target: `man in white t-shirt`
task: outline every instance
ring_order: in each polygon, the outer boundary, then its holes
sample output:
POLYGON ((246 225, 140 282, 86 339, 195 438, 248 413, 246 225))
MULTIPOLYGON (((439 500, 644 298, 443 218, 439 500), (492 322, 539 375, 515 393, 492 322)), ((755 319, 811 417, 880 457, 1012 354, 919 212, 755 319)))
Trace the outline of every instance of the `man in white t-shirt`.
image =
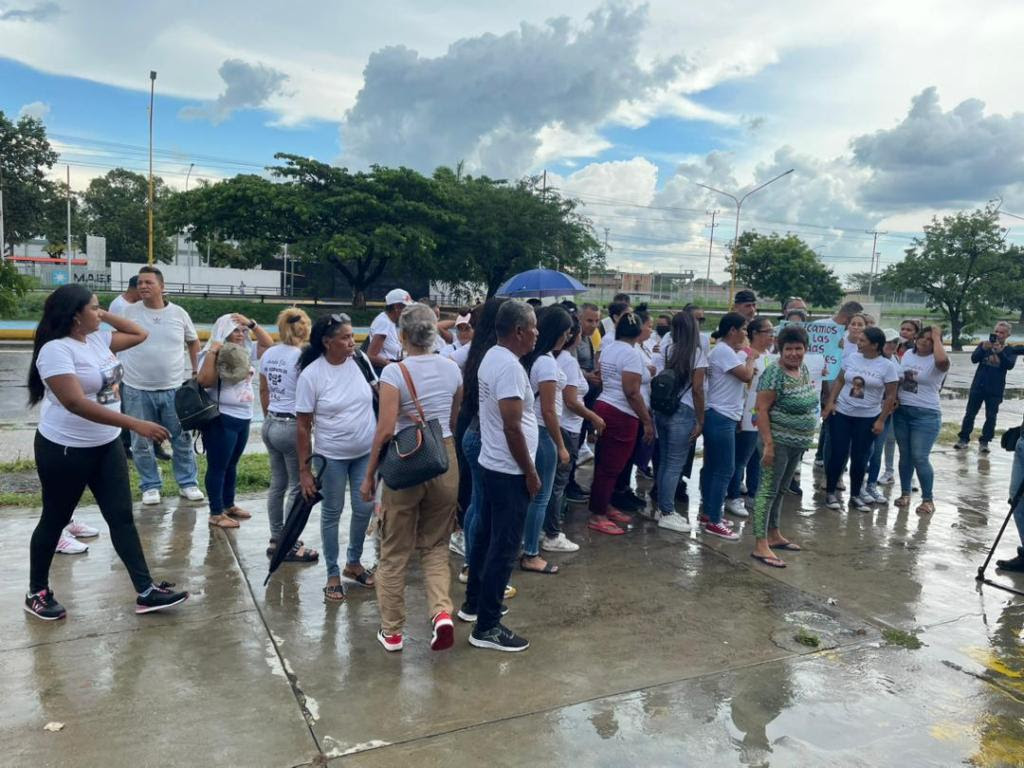
POLYGON ((109 305, 108 312, 121 316, 124 316, 126 309, 139 300, 138 285, 138 276, 134 275, 129 278, 127 289, 121 294, 113 299, 109 305))
POLYGON ((479 463, 484 475, 484 493, 479 505, 470 548, 469 575, 465 602, 457 613, 462 620, 477 622, 469 641, 476 647, 509 652, 526 650, 529 642, 501 624, 502 601, 514 559, 520 548, 528 505, 542 485, 533 461, 538 443, 538 424, 533 405, 535 397, 520 358, 533 350, 538 336, 535 313, 525 302, 509 300, 500 307, 495 322, 498 341, 485 355, 478 370, 479 414, 481 445, 479 463))
POLYGON ((615 325, 620 317, 631 308, 631 304, 630 295, 623 293, 618 293, 613 297, 613 301, 608 307, 608 317, 601 320, 600 331, 602 339, 609 337, 609 342, 615 340, 615 325))
POLYGON ((397 288, 388 292, 385 297, 385 310, 377 315, 370 325, 370 342, 366 353, 379 374, 387 364, 400 360, 402 356, 402 346, 399 338, 397 322, 402 311, 406 306, 414 303, 409 293, 403 289, 397 288))
MULTIPOLYGON (((142 326, 149 336, 143 343, 120 354, 125 376, 122 389, 125 412, 133 417, 161 424, 171 433, 173 471, 182 497, 190 501, 204 501, 204 496, 198 487, 197 469, 190 435, 182 430, 175 410, 175 396, 183 381, 196 373, 199 343, 195 328, 188 314, 183 308, 165 301, 163 294, 164 282, 162 274, 156 267, 143 266, 138 276, 139 301, 127 307, 125 316, 142 326), (191 369, 185 370, 183 351, 187 346, 191 369)), ((152 442, 132 433, 132 457, 138 471, 145 505, 160 504, 162 482, 152 442)))

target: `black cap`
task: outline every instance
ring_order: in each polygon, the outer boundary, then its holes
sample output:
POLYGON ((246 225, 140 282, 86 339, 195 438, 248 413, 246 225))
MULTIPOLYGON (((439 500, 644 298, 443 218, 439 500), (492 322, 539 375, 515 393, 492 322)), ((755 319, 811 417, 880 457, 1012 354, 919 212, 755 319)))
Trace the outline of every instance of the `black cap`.
POLYGON ((748 289, 744 289, 737 292, 734 299, 734 304, 757 303, 757 298, 754 292, 748 289))

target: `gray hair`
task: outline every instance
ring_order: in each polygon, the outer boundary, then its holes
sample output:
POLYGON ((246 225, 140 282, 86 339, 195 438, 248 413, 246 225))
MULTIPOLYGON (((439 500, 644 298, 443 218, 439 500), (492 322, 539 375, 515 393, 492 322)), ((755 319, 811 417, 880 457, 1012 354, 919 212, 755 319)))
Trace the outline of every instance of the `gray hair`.
POLYGON ((414 303, 405 307, 399 318, 398 325, 404 341, 412 347, 423 350, 429 350, 434 346, 437 336, 437 319, 433 309, 423 303, 414 303))
POLYGON ((525 302, 517 299, 504 302, 500 307, 496 316, 495 325, 496 334, 498 338, 505 338, 515 332, 517 328, 526 328, 529 324, 530 319, 535 315, 534 308, 525 302))
POLYGON ((1010 322, 1004 320, 996 323, 995 327, 1005 327, 1008 331, 1012 331, 1012 326, 1010 322))
POLYGON ((580 309, 583 310, 596 311, 600 313, 600 308, 596 304, 588 302, 584 302, 586 303, 581 304, 580 309))

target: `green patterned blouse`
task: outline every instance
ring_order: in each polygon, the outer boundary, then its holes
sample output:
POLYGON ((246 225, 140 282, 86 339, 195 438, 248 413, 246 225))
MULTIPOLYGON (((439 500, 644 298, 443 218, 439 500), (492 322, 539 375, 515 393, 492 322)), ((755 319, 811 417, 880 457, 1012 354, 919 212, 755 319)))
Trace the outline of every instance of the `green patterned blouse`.
POLYGON ((779 444, 804 449, 808 448, 814 443, 818 419, 819 393, 811 383, 807 366, 802 364, 798 379, 786 373, 778 362, 769 365, 761 376, 758 386, 758 392, 775 390, 776 394, 775 402, 770 412, 770 428, 773 441, 779 444))

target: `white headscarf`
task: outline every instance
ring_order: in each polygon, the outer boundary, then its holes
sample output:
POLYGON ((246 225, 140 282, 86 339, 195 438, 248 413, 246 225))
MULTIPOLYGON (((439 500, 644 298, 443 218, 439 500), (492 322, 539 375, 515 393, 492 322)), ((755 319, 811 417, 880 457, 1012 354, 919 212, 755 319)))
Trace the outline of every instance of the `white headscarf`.
MULTIPOLYGON (((226 314, 219 317, 214 324, 213 328, 207 341, 202 350, 203 353, 208 352, 213 342, 219 342, 223 344, 231 334, 237 329, 248 330, 245 326, 235 323, 232 318, 232 314, 226 314)), ((242 346, 248 346, 248 337, 242 346)))

